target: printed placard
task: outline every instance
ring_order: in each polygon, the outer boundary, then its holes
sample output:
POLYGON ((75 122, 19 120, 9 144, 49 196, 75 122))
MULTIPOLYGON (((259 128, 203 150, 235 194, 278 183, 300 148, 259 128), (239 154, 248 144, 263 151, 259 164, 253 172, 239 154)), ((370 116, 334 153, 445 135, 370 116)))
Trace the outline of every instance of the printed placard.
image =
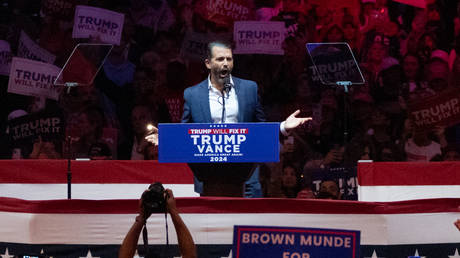
POLYGON ((104 9, 89 6, 77 5, 75 11, 74 24, 72 36, 74 38, 88 38, 91 36, 99 36, 102 42, 118 45, 120 44, 124 19, 124 14, 119 13, 104 9))
POLYGON ((341 195, 341 199, 346 200, 358 200, 357 189, 358 184, 357 177, 357 167, 336 167, 338 168, 318 169, 307 169, 303 171, 304 177, 302 178, 311 178, 311 188, 317 195, 320 191, 320 186, 323 181, 333 181, 337 182, 341 195))
POLYGON ((206 56, 206 51, 207 45, 209 41, 208 34, 202 33, 197 33, 192 31, 188 31, 185 36, 182 44, 181 51, 181 56, 188 59, 198 61, 203 60, 206 56))
POLYGON ((242 226, 234 225, 233 247, 232 252, 234 258, 317 258, 328 257, 355 258, 359 258, 360 236, 360 231, 332 229, 305 228, 250 226, 242 226))
POLYGON ((37 61, 45 62, 46 63, 53 64, 56 58, 56 56, 41 47, 34 41, 23 31, 21 31, 18 47, 17 54, 18 58, 19 57, 25 58, 37 61))
POLYGON ((10 45, 7 41, 1 40, 0 41, 0 74, 3 75, 9 75, 11 66, 12 54, 11 50, 10 45))
MULTIPOLYGON (((315 5, 327 11, 332 17, 332 23, 340 24, 338 22, 342 20, 344 13, 345 15, 344 9, 351 15, 355 17, 359 15, 360 5, 361 1, 354 1, 332 0, 325 1, 321 0, 311 0, 307 2, 310 5, 315 5)), ((297 9, 291 11, 301 11, 297 9)), ((424 0, 414 0, 417 1, 426 1, 424 0)), ((412 0, 406 0, 409 1, 414 1, 412 0)), ((293 2, 295 1, 290 1, 293 2)), ((300 6, 295 6, 298 7, 300 6)))
POLYGON ((54 85, 53 83, 57 76, 60 70, 59 68, 53 65, 45 63, 22 58, 13 57, 8 85, 8 92, 24 95, 33 96, 43 96, 51 99, 58 100, 60 92, 60 87, 54 85))
POLYGON ((443 126, 448 127, 460 123, 460 95, 456 89, 447 89, 440 93, 414 102, 410 102, 408 106, 409 115, 412 119, 415 127, 422 130, 425 129, 429 130, 436 126, 443 126))
POLYGON ((185 34, 181 48, 181 54, 184 58, 196 61, 202 61, 205 57, 206 59, 207 44, 214 40, 223 40, 228 41, 232 39, 232 33, 200 33, 189 31, 185 34))
POLYGON ((231 26, 234 21, 238 21, 249 20, 254 17, 254 5, 252 0, 199 0, 195 6, 195 11, 203 17, 203 18, 222 26, 231 26))
POLYGON ((62 141, 64 138, 65 121, 61 113, 54 111, 47 110, 41 112, 27 115, 8 121, 8 134, 10 142, 14 144, 22 144, 29 143, 29 144, 40 136, 43 141, 62 141))
POLYGON ((236 47, 234 51, 235 54, 264 54, 283 55, 282 42, 284 41, 285 33, 285 26, 283 22, 272 22, 244 21, 234 22, 234 39, 236 43, 236 47))
POLYGON ((279 123, 246 123, 224 124, 197 124, 190 123, 186 124, 159 124, 159 162, 217 163, 252 162, 275 162, 279 161, 279 123))
POLYGON ((43 14, 65 20, 71 20, 73 16, 74 12, 74 10, 77 0, 42 0, 41 3, 41 12, 43 12, 43 14))
POLYGON ((308 52, 314 64, 312 78, 319 77, 322 84, 329 85, 337 85, 338 82, 350 82, 354 85, 364 83, 364 79, 352 52, 348 44, 343 42, 339 42, 335 43, 307 43, 306 46, 308 52))

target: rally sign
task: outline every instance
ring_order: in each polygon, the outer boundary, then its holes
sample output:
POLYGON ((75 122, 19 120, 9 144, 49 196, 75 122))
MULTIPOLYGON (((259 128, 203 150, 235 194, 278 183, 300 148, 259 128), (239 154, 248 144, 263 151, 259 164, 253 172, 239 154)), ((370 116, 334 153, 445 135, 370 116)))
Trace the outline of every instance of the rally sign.
POLYGON ((188 59, 198 61, 202 61, 206 57, 207 45, 210 41, 217 39, 223 39, 228 40, 232 39, 232 35, 227 33, 221 33, 217 34, 211 33, 199 33, 189 30, 185 35, 181 48, 181 56, 188 59))
POLYGON ((36 42, 31 39, 24 31, 21 31, 18 47, 17 54, 18 58, 19 57, 25 58, 37 61, 40 61, 48 63, 53 64, 56 58, 56 56, 52 54, 48 51, 39 46, 36 42))
POLYGON ((51 99, 58 100, 60 92, 60 88, 54 85, 53 83, 59 73, 60 69, 54 65, 31 60, 21 58, 13 57, 12 62, 8 85, 8 92, 24 95, 33 96, 43 96, 51 99))
POLYGON ((8 121, 8 134, 10 142, 16 144, 25 144, 30 143, 35 140, 40 136, 43 141, 62 141, 64 138, 65 121, 61 113, 49 111, 44 111, 24 116, 8 121))
POLYGON ((312 77, 319 77, 322 84, 329 85, 335 85, 339 82, 350 82, 353 84, 364 84, 364 78, 360 70, 349 45, 346 43, 338 42, 336 43, 307 43, 306 47, 314 66, 312 77))
POLYGON ((360 236, 360 231, 332 229, 303 228, 281 227, 247 226, 241 226, 235 225, 234 230, 232 255, 236 258, 318 258, 326 257, 343 258, 359 258, 360 236))
POLYGON ((413 121, 415 127, 421 130, 425 129, 429 130, 433 128, 433 126, 444 126, 446 127, 454 125, 460 122, 460 96, 457 89, 448 89, 438 94, 409 103, 408 106, 409 114, 413 121))
POLYGON ((320 192, 320 187, 322 182, 331 180, 337 182, 341 195, 341 199, 346 200, 358 200, 357 189, 358 185, 357 176, 357 167, 337 167, 339 168, 319 169, 307 169, 303 172, 304 174, 304 178, 311 178, 311 189, 316 193, 320 192))
POLYGON ((246 123, 224 124, 197 124, 190 123, 186 124, 159 124, 159 162, 215 163, 254 162, 275 162, 279 161, 279 123, 246 123))
POLYGON ((74 10, 77 0, 42 0, 41 3, 41 12, 42 12, 46 15, 66 20, 72 19, 74 12, 74 10))
POLYGON ((0 41, 0 74, 3 75, 9 75, 10 71, 12 56, 10 45, 7 41, 1 40, 0 41))
POLYGON ((120 44, 124 19, 124 14, 119 13, 100 8, 78 5, 76 8, 74 20, 74 25, 72 35, 73 38, 88 38, 91 36, 99 36, 102 42, 118 45, 120 44))
POLYGON ((236 43, 236 47, 234 51, 235 54, 264 54, 283 55, 282 42, 284 41, 285 33, 285 26, 283 22, 275 22, 242 21, 234 23, 234 39, 236 43))
POLYGON ((195 12, 201 15, 205 19, 215 23, 222 26, 231 26, 234 21, 249 20, 254 16, 254 5, 252 0, 199 0, 195 6, 195 12))
POLYGON ((188 31, 185 36, 181 47, 181 56, 191 60, 195 60, 198 61, 203 60, 206 55, 206 52, 207 44, 209 41, 207 34, 201 33, 197 33, 192 31, 188 31))

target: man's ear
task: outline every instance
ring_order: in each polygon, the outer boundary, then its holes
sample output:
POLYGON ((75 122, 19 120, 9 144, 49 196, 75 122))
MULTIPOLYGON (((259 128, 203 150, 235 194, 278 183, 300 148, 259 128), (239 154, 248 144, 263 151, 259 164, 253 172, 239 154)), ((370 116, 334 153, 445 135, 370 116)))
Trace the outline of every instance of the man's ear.
POLYGON ((206 58, 204 62, 205 62, 206 67, 209 69, 211 69, 210 60, 206 58))

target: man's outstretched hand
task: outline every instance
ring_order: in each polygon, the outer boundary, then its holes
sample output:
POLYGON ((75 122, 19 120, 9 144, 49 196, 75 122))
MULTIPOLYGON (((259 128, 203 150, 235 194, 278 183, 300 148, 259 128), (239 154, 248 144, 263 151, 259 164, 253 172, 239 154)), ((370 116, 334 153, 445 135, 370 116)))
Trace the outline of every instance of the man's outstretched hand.
POLYGON ((290 130, 295 128, 309 121, 313 119, 311 117, 307 117, 303 118, 296 117, 300 112, 300 110, 297 110, 289 116, 285 121, 285 122, 284 126, 286 130, 290 130))
POLYGON ((152 125, 149 129, 148 134, 145 138, 147 141, 155 146, 158 146, 158 128, 152 125))

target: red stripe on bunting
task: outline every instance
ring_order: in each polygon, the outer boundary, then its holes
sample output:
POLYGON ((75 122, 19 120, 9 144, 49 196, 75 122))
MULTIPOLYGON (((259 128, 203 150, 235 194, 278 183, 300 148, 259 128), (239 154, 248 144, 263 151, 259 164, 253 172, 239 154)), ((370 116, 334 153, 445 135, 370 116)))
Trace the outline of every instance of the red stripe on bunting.
POLYGON ((460 185, 460 162, 369 162, 371 163, 361 162, 358 165, 358 181, 361 186, 399 186, 432 185, 460 185))
MULTIPOLYGON (((123 161, 108 160, 104 161, 71 161, 72 183, 122 183, 126 184, 135 183, 144 183, 148 184, 157 181, 167 184, 193 184, 193 175, 187 164, 181 163, 159 163, 156 161, 123 161)), ((27 183, 32 184, 67 183, 67 160, 2 160, 0 163, 0 183, 27 183)))
MULTIPOLYGON (((233 198, 177 198, 177 205, 181 213, 205 214, 260 213, 319 214, 393 214, 420 213, 460 212, 460 199, 441 199, 419 200, 386 203, 324 200, 282 199, 255 199, 233 198)), ((1 197, 0 200, 0 212, 41 213, 76 214, 135 214, 138 210, 139 200, 62 200, 30 201, 18 199, 1 197)))

